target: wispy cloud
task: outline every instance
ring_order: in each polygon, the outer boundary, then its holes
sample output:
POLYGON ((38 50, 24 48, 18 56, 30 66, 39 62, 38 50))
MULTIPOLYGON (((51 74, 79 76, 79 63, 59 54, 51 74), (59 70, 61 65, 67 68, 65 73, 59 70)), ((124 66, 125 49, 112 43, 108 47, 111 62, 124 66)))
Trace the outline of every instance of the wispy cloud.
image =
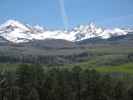
POLYGON ((59 2, 61 13, 62 18, 65 30, 66 28, 67 30, 69 25, 68 21, 68 17, 66 13, 64 2, 64 0, 59 0, 59 2))

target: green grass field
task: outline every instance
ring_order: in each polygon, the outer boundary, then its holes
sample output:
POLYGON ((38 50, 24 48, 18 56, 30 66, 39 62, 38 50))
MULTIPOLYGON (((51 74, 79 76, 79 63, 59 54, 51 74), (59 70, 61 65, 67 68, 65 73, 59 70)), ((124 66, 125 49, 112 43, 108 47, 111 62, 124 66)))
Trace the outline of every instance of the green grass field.
POLYGON ((122 73, 133 74, 133 63, 127 63, 129 64, 125 64, 117 66, 110 66, 106 67, 106 66, 93 68, 100 72, 113 73, 113 72, 117 73, 115 72, 122 73))
MULTIPOLYGON (((120 65, 112 66, 102 66, 96 67, 98 66, 92 67, 86 64, 77 64, 71 65, 73 64, 69 65, 59 66, 56 67, 63 68, 69 68, 70 69, 74 67, 75 66, 79 66, 83 69, 94 69, 99 72, 102 73, 110 73, 108 74, 115 73, 119 73, 133 75, 133 63, 129 63, 120 65)), ((20 65, 18 64, 0 64, 0 70, 3 71, 14 70, 20 65)), ((43 65, 46 70, 47 68, 49 67, 44 65, 43 65)))

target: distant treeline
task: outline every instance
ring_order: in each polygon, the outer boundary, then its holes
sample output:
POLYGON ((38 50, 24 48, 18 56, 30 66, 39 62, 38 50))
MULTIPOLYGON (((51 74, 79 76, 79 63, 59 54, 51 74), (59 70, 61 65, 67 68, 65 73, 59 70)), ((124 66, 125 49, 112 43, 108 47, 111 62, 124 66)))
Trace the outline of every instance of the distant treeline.
POLYGON ((99 73, 94 70, 87 70, 89 69, 84 70, 77 66, 71 69, 65 69, 53 68, 45 69, 41 66, 37 65, 28 65, 24 64, 19 66, 16 70, 5 71, 1 71, 0 74, 0 100, 133 100, 133 86, 132 84, 128 84, 125 80, 115 79, 111 77, 108 75, 104 75, 99 73))
POLYGON ((22 63, 37 64, 55 64, 53 65, 57 64, 61 64, 72 63, 83 61, 88 59, 89 55, 87 52, 82 52, 84 53, 69 55, 64 55, 66 54, 62 55, 57 55, 59 56, 55 55, 44 55, 46 56, 42 55, 25 55, 27 54, 23 55, 13 55, 9 54, 11 55, 5 54, 0 54, 0 63, 22 63))
POLYGON ((90 54, 86 52, 83 52, 79 54, 65 55, 66 54, 62 55, 44 55, 46 56, 42 55, 13 55, 0 54, 0 63, 23 63, 28 64, 26 63, 31 64, 44 64, 48 65, 69 64, 79 63, 83 61, 83 62, 88 61, 93 59, 95 61, 96 59, 94 58, 98 58, 100 56, 104 58, 102 61, 100 59, 99 62, 96 62, 96 65, 100 66, 107 65, 117 65, 126 63, 131 62, 133 61, 133 53, 123 54, 119 55, 121 54, 115 54, 111 55, 103 54, 100 55, 96 54, 97 55, 93 54, 90 54), (109 57, 111 56, 112 58, 109 57), (111 59, 108 59, 109 58, 111 59))

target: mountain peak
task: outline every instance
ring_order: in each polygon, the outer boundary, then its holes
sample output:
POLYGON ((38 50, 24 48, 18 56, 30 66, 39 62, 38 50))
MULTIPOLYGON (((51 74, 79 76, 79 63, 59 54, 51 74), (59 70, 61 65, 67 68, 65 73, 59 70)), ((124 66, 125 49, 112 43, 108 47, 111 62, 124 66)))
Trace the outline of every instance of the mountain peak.
POLYGON ((10 27, 15 28, 19 28, 24 30, 28 30, 28 29, 25 25, 20 22, 19 21, 10 19, 11 20, 7 20, 4 24, 3 23, 0 27, 1 28, 9 27, 10 29, 10 27))
POLYGON ((92 22, 88 25, 92 28, 95 28, 96 26, 94 22, 92 22))
POLYGON ((20 22, 16 20, 10 20, 12 19, 8 20, 3 24, 1 25, 4 26, 11 26, 9 25, 13 26, 16 26, 22 24, 20 22))

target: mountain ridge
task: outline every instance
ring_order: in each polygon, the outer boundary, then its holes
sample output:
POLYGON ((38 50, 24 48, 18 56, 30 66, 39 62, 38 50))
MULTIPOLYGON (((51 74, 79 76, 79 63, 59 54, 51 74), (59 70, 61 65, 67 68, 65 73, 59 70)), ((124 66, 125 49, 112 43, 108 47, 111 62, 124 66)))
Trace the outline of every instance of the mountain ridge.
POLYGON ((27 24, 24 24, 18 21, 14 20, 9 20, 4 23, 5 24, 0 25, 0 36, 5 39, 9 41, 9 42, 16 43, 23 43, 32 41, 37 40, 55 39, 67 40, 68 41, 75 42, 93 38, 98 38, 96 37, 103 39, 108 39, 115 36, 127 35, 129 31, 131 34, 133 31, 133 30, 129 30, 118 28, 111 29, 107 29, 99 27, 98 27, 93 23, 88 24, 90 25, 81 25, 78 27, 76 27, 71 30, 52 30, 46 29, 43 27, 36 25, 38 26, 31 26, 27 24))

